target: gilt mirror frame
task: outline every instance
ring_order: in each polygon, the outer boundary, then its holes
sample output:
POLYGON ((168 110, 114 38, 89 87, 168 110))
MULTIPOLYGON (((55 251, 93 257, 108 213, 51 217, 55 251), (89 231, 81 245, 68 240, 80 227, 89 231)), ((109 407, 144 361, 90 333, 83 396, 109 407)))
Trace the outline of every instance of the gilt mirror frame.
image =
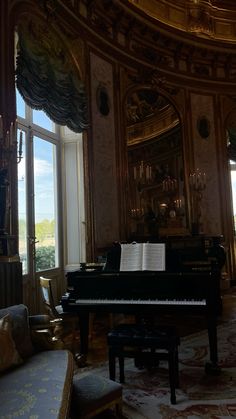
POLYGON ((127 167, 126 206, 126 239, 130 240, 135 239, 145 240, 151 237, 158 238, 170 235, 189 235, 189 229, 188 180, 186 176, 186 161, 184 153, 184 136, 182 119, 177 104, 173 98, 170 90, 166 91, 157 84, 153 83, 134 83, 126 91, 124 97, 124 107, 125 111, 124 118, 127 167), (135 117, 136 104, 131 101, 138 95, 140 99, 144 98, 144 111, 155 107, 153 116, 144 115, 143 120, 138 121, 139 115, 135 117), (140 154, 136 167, 129 154, 135 155, 135 151, 140 154), (162 153, 160 165, 156 165, 154 152, 162 153), (157 121, 155 110, 160 105, 162 121, 157 121), (175 159, 170 153, 171 149, 178 152, 175 159), (161 151, 165 141, 167 152, 161 151), (149 103, 145 104, 145 93, 146 91, 149 103), (133 199, 133 195, 140 198, 138 203, 133 199), (138 135, 146 137, 144 142, 138 135), (150 148, 148 157, 147 149, 148 145, 150 148), (167 172, 163 173, 166 167, 167 172), (161 147, 161 139, 163 142, 161 147))

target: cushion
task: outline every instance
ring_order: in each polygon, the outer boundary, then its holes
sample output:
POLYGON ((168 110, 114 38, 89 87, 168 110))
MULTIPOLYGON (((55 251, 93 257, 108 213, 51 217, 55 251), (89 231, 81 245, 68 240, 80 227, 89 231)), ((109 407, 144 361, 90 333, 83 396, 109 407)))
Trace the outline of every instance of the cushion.
POLYGON ((0 319, 0 372, 2 372, 21 363, 23 361, 22 360, 18 352, 17 352, 14 340, 13 341, 11 330, 12 332, 10 315, 8 313, 7 315, 0 319))
POLYGON ((20 355, 23 359, 33 354, 34 351, 31 339, 29 324, 28 314, 28 310, 26 306, 22 304, 11 306, 0 310, 0 318, 6 315, 6 314, 10 314, 11 319, 12 323, 12 336, 15 342, 16 348, 20 355))
POLYGON ((140 324, 120 324, 109 332, 107 336, 107 341, 109 346, 115 345, 128 346, 140 346, 145 347, 166 348, 170 348, 175 347, 180 344, 179 338, 176 334, 175 327, 171 326, 151 326, 140 324))
POLYGON ((105 408, 113 403, 120 403, 122 396, 122 385, 116 382, 101 376, 99 376, 93 373, 88 373, 83 376, 75 375, 73 380, 72 397, 72 409, 76 412, 77 416, 82 418, 89 414, 93 412, 99 412, 103 407, 105 408))
POLYGON ((66 350, 51 350, 49 351, 43 351, 25 359, 23 364, 13 369, 9 370, 0 377, 0 419, 62 419, 69 418, 69 412, 74 364, 73 354, 66 350))

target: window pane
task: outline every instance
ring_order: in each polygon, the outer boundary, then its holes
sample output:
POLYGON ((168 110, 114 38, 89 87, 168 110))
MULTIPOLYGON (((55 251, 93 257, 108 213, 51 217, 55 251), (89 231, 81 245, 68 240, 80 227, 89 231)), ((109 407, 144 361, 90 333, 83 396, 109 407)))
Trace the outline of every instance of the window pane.
POLYGON ((57 228, 56 217, 57 204, 56 199, 56 158, 56 146, 38 137, 34 137, 34 170, 35 214, 35 233, 37 242, 36 245, 36 271, 40 271, 58 266, 57 258, 56 245, 57 228))
POLYGON ((23 99, 18 90, 16 90, 16 102, 17 112, 17 116, 18 116, 25 119, 26 115, 25 108, 25 104, 23 99))
POLYGON ((28 271, 28 266, 27 237, 26 210, 26 188, 25 153, 25 132, 20 133, 20 131, 18 128, 17 133, 18 145, 20 142, 20 135, 22 138, 22 158, 17 167, 18 167, 18 205, 19 227, 19 251, 20 259, 22 263, 23 274, 26 274, 28 271))
POLYGON ((51 132, 55 132, 55 125, 49 118, 45 113, 45 112, 37 110, 33 110, 33 123, 37 125, 46 129, 51 132))

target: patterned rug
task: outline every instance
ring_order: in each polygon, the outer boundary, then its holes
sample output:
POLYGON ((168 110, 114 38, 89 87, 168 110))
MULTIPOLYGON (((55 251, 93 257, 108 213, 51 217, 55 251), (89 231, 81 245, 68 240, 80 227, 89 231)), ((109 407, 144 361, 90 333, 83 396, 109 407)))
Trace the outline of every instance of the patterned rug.
MULTIPOLYGON (((151 370, 141 369, 136 368, 132 359, 125 359, 125 383, 123 387, 123 406, 124 418, 131 419, 159 419, 187 418, 191 419, 200 418, 227 418, 236 416, 236 321, 218 326, 218 353, 221 372, 218 376, 207 375, 204 370, 205 362, 209 360, 208 341, 207 331, 205 331, 182 338, 179 352, 180 386, 176 391, 177 404, 171 406, 167 364, 161 360, 159 367, 151 370)), ((91 370, 108 378, 108 364, 105 363, 91 370)), ((100 416, 106 418, 113 417, 111 413, 100 416)), ((80 371, 80 374, 91 369, 88 367, 80 371)))

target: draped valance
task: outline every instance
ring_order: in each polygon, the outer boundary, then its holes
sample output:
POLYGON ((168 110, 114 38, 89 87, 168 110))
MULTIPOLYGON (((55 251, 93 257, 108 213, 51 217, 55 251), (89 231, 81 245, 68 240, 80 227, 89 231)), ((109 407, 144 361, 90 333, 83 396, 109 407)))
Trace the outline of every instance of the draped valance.
POLYGON ((32 22, 28 23, 18 27, 18 38, 16 68, 16 80, 17 88, 27 104, 34 109, 43 110, 50 118, 54 122, 60 125, 65 125, 73 131, 79 133, 88 128, 88 104, 84 85, 68 52, 62 46, 61 42, 47 30, 40 28, 40 26, 32 22))

